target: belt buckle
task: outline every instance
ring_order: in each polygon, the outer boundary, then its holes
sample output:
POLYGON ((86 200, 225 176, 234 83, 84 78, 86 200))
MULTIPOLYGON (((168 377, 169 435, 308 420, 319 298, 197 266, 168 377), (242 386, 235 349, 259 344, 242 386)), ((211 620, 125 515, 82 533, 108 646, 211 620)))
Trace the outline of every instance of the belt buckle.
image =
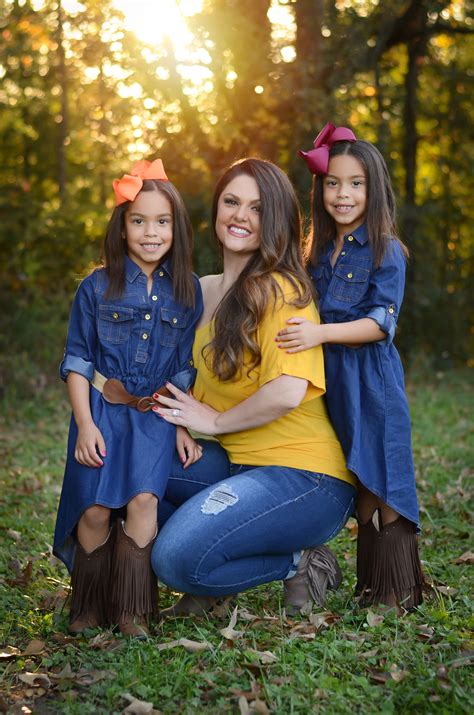
POLYGON ((136 406, 137 411, 144 413, 151 411, 152 408, 156 403, 152 396, 145 396, 138 399, 136 406))

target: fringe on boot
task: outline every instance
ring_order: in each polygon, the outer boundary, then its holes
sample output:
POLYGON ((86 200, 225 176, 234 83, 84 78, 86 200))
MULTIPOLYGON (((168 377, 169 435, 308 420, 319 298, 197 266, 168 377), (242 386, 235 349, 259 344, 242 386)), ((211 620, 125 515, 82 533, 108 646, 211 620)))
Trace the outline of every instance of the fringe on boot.
POLYGON ((109 598, 109 587, 110 575, 115 536, 115 530, 112 526, 105 542, 89 553, 85 551, 81 544, 77 543, 71 579, 72 594, 71 600, 69 632, 74 635, 80 634, 86 629, 107 625, 107 613, 109 598))
POLYGON ((311 609, 313 601, 320 606, 324 605, 327 589, 337 590, 342 580, 342 573, 334 554, 325 544, 311 549, 304 550, 298 564, 296 575, 289 579, 284 580, 284 599, 285 609, 288 615, 294 615, 302 609, 311 609))
POLYGON ((425 583, 419 555, 415 525, 401 515, 393 522, 383 526, 381 510, 377 509, 371 519, 363 525, 359 523, 357 547, 357 576, 356 595, 361 606, 373 604, 383 604, 409 610, 421 604, 423 600, 422 592, 425 583))
POLYGON ((124 635, 141 639, 145 639, 149 636, 148 625, 150 620, 158 615, 158 592, 157 581, 150 563, 151 551, 157 535, 144 547, 139 547, 131 537, 126 534, 123 520, 117 524, 117 533, 111 577, 110 618, 111 622, 118 625, 120 630, 124 635))

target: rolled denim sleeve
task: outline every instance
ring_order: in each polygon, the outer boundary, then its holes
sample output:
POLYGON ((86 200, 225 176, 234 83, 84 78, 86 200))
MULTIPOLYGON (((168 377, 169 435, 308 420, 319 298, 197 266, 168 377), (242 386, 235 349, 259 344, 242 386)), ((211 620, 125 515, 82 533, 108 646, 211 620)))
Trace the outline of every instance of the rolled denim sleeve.
POLYGON ((95 367, 95 357, 97 346, 97 335, 95 315, 94 280, 93 273, 81 283, 75 295, 71 311, 64 356, 59 368, 61 379, 66 380, 69 372, 75 372, 84 376, 87 380, 92 381, 95 367))
POLYGON ((201 317, 203 310, 203 301, 201 288, 198 277, 195 277, 195 307, 178 346, 178 364, 176 373, 171 377, 170 382, 181 390, 186 392, 193 386, 196 376, 196 370, 193 363, 192 354, 195 333, 196 327, 201 317))
POLYGON ((403 298, 405 282, 406 263, 404 254, 398 242, 393 239, 387 249, 381 265, 371 275, 368 294, 368 300, 370 307, 367 317, 375 321, 380 328, 388 336, 381 343, 387 346, 391 344, 395 335, 397 321, 403 298))

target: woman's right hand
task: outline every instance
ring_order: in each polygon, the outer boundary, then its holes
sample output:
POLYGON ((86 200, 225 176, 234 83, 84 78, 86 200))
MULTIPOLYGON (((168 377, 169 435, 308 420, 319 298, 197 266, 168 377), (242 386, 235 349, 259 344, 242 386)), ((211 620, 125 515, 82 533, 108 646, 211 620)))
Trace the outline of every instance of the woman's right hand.
POLYGON ((78 435, 76 443, 74 456, 77 461, 84 466, 93 467, 99 467, 103 465, 103 460, 100 458, 106 456, 106 447, 105 442, 101 433, 93 421, 85 425, 78 428, 78 435))

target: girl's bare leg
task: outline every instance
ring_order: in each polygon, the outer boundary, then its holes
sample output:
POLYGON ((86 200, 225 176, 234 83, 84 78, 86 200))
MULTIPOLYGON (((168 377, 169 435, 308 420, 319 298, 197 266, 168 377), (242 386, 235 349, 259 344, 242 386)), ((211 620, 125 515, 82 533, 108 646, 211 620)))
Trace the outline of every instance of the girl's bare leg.
POLYGON ((359 481, 358 489, 357 512, 361 523, 364 524, 370 520, 377 509, 381 509, 382 523, 385 525, 394 522, 400 515, 394 510, 385 504, 381 499, 371 492, 363 485, 359 481))
POLYGON ((99 505, 94 505, 84 512, 79 521, 77 529, 77 537, 81 545, 86 552, 91 552, 106 541, 110 527, 110 509, 99 505))
POLYGON ((128 536, 132 538, 139 547, 143 548, 155 537, 157 526, 157 514, 158 500, 152 493, 140 493, 128 503, 127 510, 127 518, 125 524, 125 530, 128 536))

